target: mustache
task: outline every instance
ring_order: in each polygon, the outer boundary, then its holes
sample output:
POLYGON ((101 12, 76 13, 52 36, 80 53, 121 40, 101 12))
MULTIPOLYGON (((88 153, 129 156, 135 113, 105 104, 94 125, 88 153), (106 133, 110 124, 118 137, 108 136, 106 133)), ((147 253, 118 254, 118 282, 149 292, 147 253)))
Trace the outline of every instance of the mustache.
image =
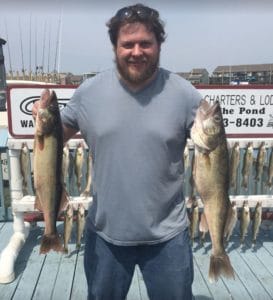
POLYGON ((143 63, 147 62, 147 59, 143 57, 141 58, 130 58, 126 60, 128 64, 129 63, 139 63, 139 62, 143 63))

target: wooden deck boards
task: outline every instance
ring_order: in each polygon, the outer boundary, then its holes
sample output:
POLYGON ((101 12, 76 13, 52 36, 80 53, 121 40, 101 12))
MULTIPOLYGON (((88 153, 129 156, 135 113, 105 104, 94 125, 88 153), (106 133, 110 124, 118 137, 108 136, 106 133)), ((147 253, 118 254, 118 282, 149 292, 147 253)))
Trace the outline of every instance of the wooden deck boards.
MULTIPOLYGON (((32 229, 26 243, 22 249, 17 259, 15 266, 16 278, 12 283, 4 285, 0 283, 0 299, 5 300, 14 299, 19 300, 24 299, 47 300, 51 299, 55 300, 77 300, 86 299, 87 289, 83 267, 83 247, 78 251, 75 250, 75 231, 72 232, 72 239, 69 245, 70 252, 67 256, 52 252, 46 255, 39 255, 40 240, 43 230, 43 223, 39 223, 38 226, 32 229)), ((255 249, 251 247, 250 233, 247 237, 245 246, 240 247, 239 242, 239 233, 237 228, 233 235, 227 249, 231 261, 235 271, 235 280, 228 280, 224 278, 220 278, 217 283, 209 283, 208 278, 209 257, 211 249, 211 245, 208 240, 203 248, 196 242, 193 247, 195 279, 193 285, 193 292, 196 300, 219 299, 234 299, 238 300, 257 299, 273 299, 273 229, 261 229, 255 249)), ((133 280, 129 292, 127 296, 127 300, 148 300, 147 291, 140 270, 136 268, 133 280)), ((6 246, 13 231, 11 222, 0 223, 0 251, 6 246)), ((59 223, 58 230, 62 233, 63 225, 59 223)))

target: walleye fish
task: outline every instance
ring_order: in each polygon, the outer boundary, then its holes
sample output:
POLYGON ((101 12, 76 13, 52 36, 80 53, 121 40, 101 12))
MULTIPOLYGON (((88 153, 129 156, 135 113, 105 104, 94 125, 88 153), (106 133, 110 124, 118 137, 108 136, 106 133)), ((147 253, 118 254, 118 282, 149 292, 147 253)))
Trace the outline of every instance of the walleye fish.
POLYGON ((232 201, 231 206, 232 204, 232 209, 228 211, 227 221, 226 224, 224 232, 225 242, 228 243, 233 231, 235 226, 237 222, 238 217, 236 201, 232 201))
POLYGON ((234 278, 234 271, 224 247, 224 231, 228 212, 231 207, 228 193, 229 183, 229 160, 227 144, 220 105, 217 101, 211 106, 207 101, 202 100, 196 114, 195 120, 191 132, 191 137, 195 145, 194 181, 198 192, 204 204, 204 214, 207 222, 212 243, 212 254, 210 258, 209 279, 212 282, 217 280, 220 275, 234 278))
POLYGON ((64 252, 67 253, 68 253, 68 245, 69 241, 70 241, 73 224, 73 206, 70 204, 68 204, 65 212, 64 223, 64 252))
POLYGON ((266 151, 265 142, 262 142, 259 148, 256 163, 256 173, 255 180, 258 181, 259 181, 262 175, 263 169, 265 164, 266 156, 266 151))
POLYGON ((191 215, 190 222, 190 236, 192 244, 193 246, 195 235, 197 230, 199 219, 199 208, 197 199, 194 196, 193 198, 188 201, 191 202, 191 210, 190 217, 191 215))
POLYGON ((79 250, 81 246, 81 241, 85 225, 85 210, 83 204, 79 204, 77 214, 77 234, 76 249, 79 250))
POLYGON ((81 194, 80 196, 83 197, 87 198, 90 194, 91 187, 92 181, 92 155, 90 151, 87 160, 87 164, 86 181, 86 185, 84 190, 81 194))
POLYGON ((74 164, 75 162, 75 172, 77 183, 78 192, 80 193, 81 192, 81 188, 82 172, 84 160, 84 147, 83 142, 80 142, 78 145, 76 150, 74 164))
POLYGON ((44 213, 45 229, 41 242, 40 253, 48 253, 51 249, 57 251, 63 251, 62 241, 57 231, 56 224, 57 218, 60 211, 67 203, 67 195, 63 185, 62 170, 63 132, 59 109, 56 95, 54 91, 51 92, 47 89, 42 92, 40 100, 38 103, 35 126, 34 147, 33 151, 34 155, 34 184, 36 197, 35 202, 35 207, 44 213))
POLYGON ((262 219, 262 202, 258 201, 255 207, 253 219, 252 226, 252 245, 255 245, 256 243, 257 236, 258 234, 262 219))
POLYGON ((248 183, 251 170, 253 162, 253 143, 251 142, 249 142, 244 155, 244 158, 242 172, 243 179, 242 180, 242 188, 243 186, 246 190, 248 187, 248 183))
POLYGON ((29 195, 30 193, 28 187, 28 179, 30 175, 30 163, 31 165, 30 158, 30 154, 29 149, 27 145, 27 143, 23 142, 21 147, 20 154, 20 167, 22 178, 22 187, 23 195, 29 195))
POLYGON ((268 172, 267 178, 268 176, 267 181, 267 185, 271 190, 272 186, 273 172, 273 148, 271 148, 271 151, 269 160, 268 169, 267 174, 268 172))
POLYGON ((62 174, 65 187, 67 182, 68 176, 69 164, 70 160, 69 155, 69 146, 67 142, 63 148, 63 155, 62 170, 62 174))
POLYGON ((243 245, 244 243, 245 237, 248 231, 248 229, 250 221, 250 210, 248 205, 248 201, 246 199, 243 203, 242 210, 241 208, 240 226, 240 244, 243 245))
POLYGON ((237 183, 237 179, 238 169, 240 161, 240 152, 239 143, 237 142, 236 141, 232 148, 231 152, 230 161, 230 174, 229 178, 230 182, 230 187, 232 188, 236 188, 237 183))

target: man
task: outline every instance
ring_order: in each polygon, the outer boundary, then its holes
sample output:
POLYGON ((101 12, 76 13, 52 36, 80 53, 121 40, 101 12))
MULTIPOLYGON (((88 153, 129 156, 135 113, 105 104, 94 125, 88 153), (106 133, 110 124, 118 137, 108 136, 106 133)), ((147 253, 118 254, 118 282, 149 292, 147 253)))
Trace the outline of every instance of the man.
POLYGON ((86 225, 86 238, 84 264, 88 287, 88 299, 125 299, 129 288, 136 264, 138 264, 144 279, 150 299, 192 299, 193 264, 192 255, 187 228, 188 224, 182 186, 183 182, 183 151, 201 96, 191 84, 179 76, 159 67, 159 61, 161 46, 165 39, 164 27, 157 11, 141 4, 121 8, 107 24, 109 34, 115 55, 116 69, 105 71, 86 81, 77 89, 66 107, 62 112, 65 140, 67 140, 80 130, 93 156, 93 203, 89 210, 86 225))

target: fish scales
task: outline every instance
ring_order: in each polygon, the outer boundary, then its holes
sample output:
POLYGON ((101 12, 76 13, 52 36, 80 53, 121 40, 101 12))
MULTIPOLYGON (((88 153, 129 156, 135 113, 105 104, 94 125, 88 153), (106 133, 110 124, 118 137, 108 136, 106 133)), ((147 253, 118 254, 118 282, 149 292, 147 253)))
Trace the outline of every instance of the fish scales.
POLYGON ((243 203, 242 210, 241 208, 240 223, 240 241, 241 245, 243 245, 245 240, 245 236, 247 235, 248 229, 250 222, 250 210, 247 199, 243 203))
POLYGON ((273 172, 273 148, 271 148, 271 150, 269 158, 267 173, 267 185, 271 190, 272 186, 273 172))
POLYGON ((229 182, 229 160, 227 144, 220 106, 218 101, 211 106, 207 101, 202 100, 196 114, 196 117, 191 132, 191 137, 195 145, 194 176, 195 185, 200 197, 204 204, 204 210, 205 218, 207 222, 212 243, 212 252, 210 260, 209 275, 209 279, 212 283, 217 280, 221 274, 229 278, 234 278, 234 271, 224 247, 224 232, 226 225, 226 221, 229 210, 232 209, 228 194, 229 182))
POLYGON ((230 161, 230 187, 232 188, 236 188, 237 180, 238 169, 240 161, 240 151, 239 144, 237 141, 232 148, 231 152, 230 161))
POLYGON ((266 151, 265 142, 262 142, 259 148, 257 156, 256 165, 256 173, 255 180, 258 181, 259 181, 262 175, 264 166, 265 165, 266 155, 266 151))
POLYGON ((30 154, 29 149, 27 145, 27 143, 23 142, 21 146, 20 157, 20 167, 22 178, 22 185, 23 195, 29 195, 30 193, 28 187, 28 178, 30 175, 30 163, 31 165, 30 158, 30 154))
POLYGON ((64 221, 64 252, 66 253, 70 252, 68 250, 68 244, 71 238, 71 236, 73 225, 73 208, 72 204, 68 204, 65 212, 64 221))
POLYGON ((83 205, 84 204, 79 204, 77 214, 77 234, 76 249, 79 250, 80 250, 81 245, 81 241, 85 226, 85 209, 83 205))
POLYGON ((248 187, 249 179, 251 172, 253 161, 253 142, 249 142, 247 147, 245 151, 243 163, 242 174, 242 182, 241 186, 244 187, 247 191, 248 187))
POLYGON ((256 243, 257 236, 259 231, 262 220, 262 202, 260 201, 259 200, 256 204, 253 217, 252 228, 252 244, 255 245, 256 243))
POLYGON ((90 151, 87 158, 87 163, 86 180, 86 185, 84 190, 80 195, 81 197, 85 197, 86 198, 90 195, 92 180, 92 167, 93 169, 92 155, 90 151))
POLYGON ((81 184, 83 168, 84 160, 84 146, 83 142, 80 142, 77 146, 75 154, 75 162, 74 160, 75 168, 75 172, 77 184, 77 186, 79 194, 81 193, 81 184))
POLYGON ((56 223, 58 215, 62 207, 66 205, 67 201, 67 195, 65 189, 63 188, 62 169, 63 134, 59 109, 56 95, 54 91, 44 90, 38 103, 35 126, 34 145, 34 184, 36 197, 35 202, 35 207, 43 212, 45 224, 45 230, 41 241, 40 252, 44 254, 51 250, 58 251, 63 251, 62 242, 56 228, 56 223))

